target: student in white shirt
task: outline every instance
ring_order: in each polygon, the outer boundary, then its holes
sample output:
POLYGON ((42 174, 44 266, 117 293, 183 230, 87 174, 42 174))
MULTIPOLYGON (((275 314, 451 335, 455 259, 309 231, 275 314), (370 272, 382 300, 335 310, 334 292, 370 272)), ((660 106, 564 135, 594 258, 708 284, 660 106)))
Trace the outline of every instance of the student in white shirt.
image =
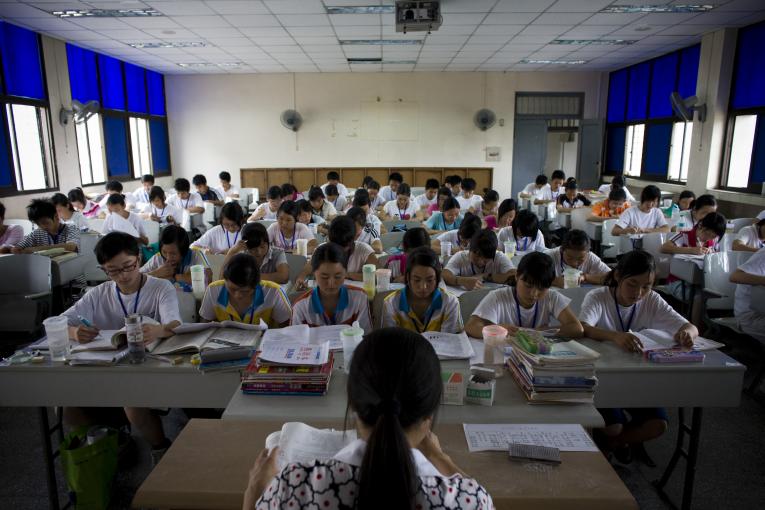
POLYGON ((261 220, 276 220, 279 208, 283 201, 281 186, 270 186, 267 192, 267 201, 264 203, 259 205, 247 221, 250 222, 261 220))
POLYGON ((70 190, 67 194, 69 201, 76 211, 78 211, 84 216, 89 219, 98 218, 102 213, 98 204, 88 199, 85 195, 82 189, 78 187, 70 190))
POLYGON ((168 198, 167 203, 183 210, 187 210, 191 214, 204 212, 204 202, 198 193, 190 191, 190 184, 188 180, 184 178, 175 179, 174 189, 175 187, 176 194, 168 198))
POLYGON ((222 206, 224 203, 224 196, 215 189, 208 186, 206 177, 201 174, 195 174, 192 180, 192 183, 195 187, 196 191, 204 202, 209 202, 217 206, 222 206))
MULTIPOLYGON (((114 180, 106 182, 105 187, 106 193, 98 203, 102 213, 107 210, 107 201, 110 196, 116 194, 123 194, 123 185, 120 181, 114 180)), ((135 205, 132 194, 126 194, 125 199, 126 205, 128 209, 132 209, 135 205)))
POLYGON ((563 184, 566 180, 565 173, 561 170, 554 170, 551 175, 549 188, 545 189, 543 200, 546 202, 557 202, 558 197, 564 192, 563 184))
POLYGON ((131 193, 133 201, 137 208, 141 208, 150 203, 149 195, 152 188, 154 186, 155 180, 154 176, 150 174, 144 174, 141 178, 142 185, 131 193))
POLYGON ((418 210, 418 214, 422 217, 427 217, 426 212, 429 206, 437 203, 437 197, 439 186, 438 180, 430 178, 426 182, 424 194, 418 196, 413 199, 413 203, 418 210))
POLYGON ((223 263, 224 268, 237 253, 247 253, 256 259, 261 279, 281 284, 289 283, 289 268, 285 253, 281 248, 271 246, 266 228, 261 223, 247 223, 242 230, 239 241, 228 252, 223 263))
POLYGON ((51 197, 51 201, 56 208, 59 220, 63 223, 67 224, 71 224, 81 231, 87 231, 89 228, 89 221, 79 212, 74 209, 66 195, 60 193, 56 193, 51 197))
POLYGON ((536 178, 534 183, 528 184, 520 194, 521 198, 533 200, 533 204, 541 204, 546 203, 546 197, 551 195, 549 193, 550 186, 548 183, 548 178, 544 174, 540 174, 536 178))
POLYGON ((396 199, 392 201, 387 202, 384 207, 385 218, 388 220, 414 220, 417 212, 417 209, 411 201, 411 191, 409 185, 405 183, 403 183, 398 186, 396 199))
POLYGON ((299 192, 296 187, 289 183, 283 183, 281 186, 282 200, 291 200, 296 202, 300 200, 305 198, 302 193, 299 192))
POLYGON ((612 178, 611 184, 606 184, 602 185, 598 188, 598 192, 604 195, 609 195, 612 190, 619 189, 623 189, 625 193, 625 199, 629 202, 635 202, 637 201, 633 195, 629 191, 625 184, 624 177, 617 175, 612 178))
POLYGON ((149 240, 143 222, 139 215, 127 210, 124 196, 120 194, 109 195, 106 205, 107 209, 110 213, 104 221, 102 232, 104 235, 115 231, 128 233, 138 238, 143 245, 149 245, 149 240))
POLYGON ((754 224, 741 229, 737 235, 737 238, 732 242, 732 251, 743 251, 756 252, 765 246, 765 219, 761 219, 754 224))
MULTIPOLYGON (((367 293, 359 287, 345 285, 344 282, 348 275, 345 267, 348 256, 344 248, 332 242, 320 245, 315 251, 309 266, 315 277, 316 286, 294 302, 291 325, 307 324, 311 327, 340 324, 353 324, 356 320, 365 332, 370 332, 372 328, 367 293)), ((348 218, 342 215, 334 221, 347 220, 353 222, 348 218)))
POLYGON ((492 291, 481 301, 469 320, 465 328, 468 335, 475 338, 482 338, 482 327, 493 324, 505 327, 512 336, 520 329, 547 329, 554 318, 560 322, 559 336, 577 338, 582 336, 583 330, 579 321, 569 307, 570 299, 550 289, 555 276, 555 271, 552 259, 544 253, 534 252, 523 257, 517 270, 515 287, 505 287, 492 291))
POLYGON ((525 209, 518 212, 511 226, 502 228, 498 235, 499 247, 504 253, 504 243, 508 241, 513 241, 516 245, 515 250, 516 254, 520 254, 535 251, 546 251, 544 237, 539 227, 537 216, 531 210, 525 209))
POLYGON ((499 195, 497 191, 489 189, 485 189, 481 205, 476 212, 480 218, 484 221, 485 228, 493 230, 497 227, 497 220, 499 200, 499 195))
POLYGON ((297 247, 297 239, 308 239, 308 253, 310 253, 317 247, 317 242, 314 236, 306 225, 297 221, 298 211, 296 203, 291 201, 283 201, 279 208, 277 216, 277 221, 269 226, 267 230, 271 245, 280 248, 288 253, 293 253, 297 247))
POLYGON ((451 242, 451 255, 464 250, 469 250, 471 239, 481 231, 482 227, 481 219, 476 215, 472 213, 467 213, 463 219, 459 229, 445 232, 441 234, 431 242, 432 249, 437 253, 441 254, 441 247, 444 242, 451 242))
POLYGON ((308 199, 313 209, 313 213, 321 217, 326 221, 331 221, 334 217, 338 215, 338 212, 332 204, 325 199, 324 191, 317 187, 313 187, 309 190, 308 199))
MULTIPOLYGON (((117 330, 125 327, 125 318, 132 313, 153 319, 158 325, 146 324, 142 325, 144 342, 148 344, 173 335, 172 329, 180 325, 181 321, 176 291, 169 282, 146 275, 139 271, 141 257, 137 241, 133 236, 113 231, 104 237, 97 243, 95 250, 96 259, 110 280, 90 290, 70 308, 62 314, 68 319, 70 338, 80 343, 87 343, 95 339, 100 330, 117 330), (80 317, 84 318, 92 327, 84 324, 80 317)), ((165 436, 159 416, 144 408, 124 408, 129 420, 152 446, 152 460, 156 462, 171 444, 165 436)), ((69 425, 94 425, 88 415, 88 409, 65 408, 65 419, 69 425)), ((152 391, 147 387, 144 391, 152 391)))
POLYGON ((385 201, 385 203, 396 200, 398 192, 399 187, 403 182, 403 177, 399 172, 394 172, 389 175, 388 185, 381 188, 379 192, 379 196, 385 201))
POLYGON ((238 202, 229 202, 222 207, 219 217, 220 224, 208 230, 198 239, 191 244, 192 249, 201 249, 208 253, 217 254, 226 254, 231 248, 237 244, 244 221, 244 212, 238 202))
POLYGON ((350 218, 346 216, 339 216, 332 221, 329 228, 328 237, 329 242, 339 245, 345 252, 347 257, 346 266, 349 279, 358 281, 362 281, 362 267, 367 264, 377 265, 377 258, 373 250, 368 244, 357 241, 357 227, 355 222, 350 218))
POLYGON ((326 197, 326 201, 330 203, 335 209, 339 213, 340 213, 346 210, 348 202, 345 196, 340 194, 338 189, 335 185, 329 184, 323 190, 326 197))
POLYGON ((488 281, 496 283, 506 283, 511 275, 515 273, 512 262, 502 253, 497 251, 497 238, 495 232, 488 230, 482 230, 471 238, 469 250, 459 252, 450 258, 443 272, 444 283, 451 286, 460 286, 468 290, 480 289, 484 281, 488 281))
POLYGON ((450 190, 452 194, 452 197, 456 198, 462 196, 462 188, 461 190, 462 182, 462 177, 456 175, 450 175, 445 178, 445 184, 450 190))
POLYGON ((222 196, 228 198, 236 199, 240 198, 240 190, 238 187, 231 185, 231 175, 228 171, 223 171, 219 173, 220 188, 218 188, 222 196))
POLYGON ((367 214, 359 207, 353 207, 347 211, 346 215, 353 220, 356 228, 356 241, 370 246, 376 254, 383 254, 383 248, 379 233, 372 224, 367 223, 367 214))
MULTIPOLYGON (((512 225, 515 219, 517 212, 517 201, 511 197, 501 202, 497 211, 497 220, 496 228, 499 232, 503 229, 512 225)), ((500 238, 500 244, 502 241, 500 238)))
POLYGON ((545 252, 553 259, 556 275, 553 286, 564 288, 564 273, 567 268, 572 268, 581 271, 579 284, 602 285, 610 272, 610 268, 595 254, 590 251, 590 239, 586 232, 574 229, 569 231, 564 235, 561 246, 545 252))
POLYGON ((462 180, 462 196, 456 198, 460 204, 461 210, 465 211, 469 211, 474 213, 480 210, 483 200, 480 195, 475 194, 476 182, 473 178, 466 178, 462 180))
POLYGON ((191 285, 191 266, 200 265, 205 268, 206 283, 212 281, 212 272, 203 253, 197 250, 191 250, 188 234, 182 227, 175 225, 169 225, 161 232, 159 242, 159 252, 152 257, 141 267, 140 271, 154 277, 168 280, 186 285, 191 285))
POLYGON ((369 194, 366 189, 358 189, 356 192, 352 201, 352 207, 359 207, 367 214, 367 222, 380 234, 385 233, 385 229, 379 217, 374 212, 371 207, 369 194))
POLYGON ((171 224, 182 225, 184 216, 184 213, 182 209, 171 204, 167 203, 164 191, 160 186, 155 186, 151 188, 149 196, 150 204, 145 205, 143 216, 147 219, 160 223, 162 225, 171 224))
POLYGON ((754 310, 751 301, 751 287, 765 285, 765 249, 760 249, 755 253, 731 275, 730 281, 737 284, 735 293, 734 312, 739 327, 746 333, 756 338, 762 342, 765 341, 765 314, 754 310))
POLYGON ((653 185, 648 185, 641 191, 641 203, 636 207, 631 207, 625 210, 620 216, 617 222, 612 229, 612 235, 616 236, 628 234, 633 234, 659 232, 669 232, 670 228, 663 213, 658 207, 659 202, 661 195, 659 188, 653 185))
MULTIPOLYGON (((330 196, 327 192, 327 187, 330 185, 334 185, 338 191, 338 195, 345 199, 349 193, 348 188, 341 183, 340 182, 340 176, 338 172, 334 171, 329 171, 327 174, 327 182, 320 187, 326 196, 330 196)), ((336 209, 341 210, 340 207, 336 209)))
POLYGON ((366 189, 369 194, 370 200, 370 207, 375 211, 381 211, 384 206, 386 202, 384 198, 380 194, 380 184, 376 181, 372 180, 367 185, 366 189))

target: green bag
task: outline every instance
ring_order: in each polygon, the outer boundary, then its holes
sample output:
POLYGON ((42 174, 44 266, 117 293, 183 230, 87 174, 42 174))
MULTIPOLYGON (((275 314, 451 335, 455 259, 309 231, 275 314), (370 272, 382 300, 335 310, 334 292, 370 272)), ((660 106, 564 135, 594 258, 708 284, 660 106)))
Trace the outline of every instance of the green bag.
POLYGON ((159 253, 159 243, 153 243, 146 246, 141 246, 141 252, 144 263, 151 259, 155 254, 159 253))
POLYGON ((114 429, 109 429, 108 434, 88 446, 86 440, 88 427, 79 427, 67 435, 59 448, 61 461, 68 486, 73 498, 74 508, 78 510, 101 510, 107 508, 110 500, 112 484, 117 470, 118 454, 118 432, 114 429))

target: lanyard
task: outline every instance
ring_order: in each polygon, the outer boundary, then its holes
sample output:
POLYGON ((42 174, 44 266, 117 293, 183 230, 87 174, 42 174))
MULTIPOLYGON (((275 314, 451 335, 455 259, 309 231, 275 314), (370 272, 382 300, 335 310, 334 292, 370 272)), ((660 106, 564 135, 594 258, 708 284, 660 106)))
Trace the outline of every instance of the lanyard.
POLYGON ((524 241, 523 248, 518 251, 524 252, 528 250, 529 237, 523 237, 524 241))
MULTIPOLYGON (((250 313, 250 317, 249 324, 253 324, 256 307, 255 306, 255 301, 257 298, 257 289, 254 293, 252 303, 248 309, 244 313, 240 318, 240 321, 238 321, 234 318, 233 314, 229 313, 230 320, 236 322, 240 322, 244 323, 245 322, 243 318, 247 316, 248 312, 250 313)), ((229 301, 228 305, 231 306, 229 301)), ((231 307, 235 310, 233 306, 231 307)))
POLYGON ((150 202, 149 199, 149 193, 145 191, 144 190, 144 194, 146 198, 146 202, 148 203, 150 202))
MULTIPOLYGON (((188 205, 190 201, 190 197, 186 200, 186 204, 183 207, 184 209, 188 209, 188 205)), ((181 203, 183 203, 182 199, 181 198, 181 203)))
MULTIPOLYGON (((144 283, 143 276, 142 274, 141 279, 141 284, 138 289, 133 309, 133 314, 137 314, 137 309, 140 298, 140 294, 144 283)), ((125 306, 121 296, 121 292, 119 286, 115 285, 118 299, 125 316, 126 317, 129 315, 126 307, 125 306)))
POLYGON ((405 214, 408 209, 406 208, 402 211, 397 205, 397 207, 399 214, 399 218, 403 220, 410 215, 405 214))
MULTIPOLYGON (((227 231, 225 231, 228 247, 230 249, 232 245, 232 244, 229 237, 229 232, 227 231)), ((238 231, 237 230, 234 241, 234 246, 237 242, 238 238, 240 232, 238 231)))
MULTIPOLYGON (((279 231, 284 249, 287 249, 287 244, 286 239, 282 230, 280 228, 279 231)), ((290 249, 294 250, 296 234, 297 227, 294 231, 293 229, 293 235, 291 239, 291 247, 290 249)))
POLYGON ((162 211, 158 214, 156 214, 157 212, 156 206, 154 209, 155 215, 162 219, 164 215, 164 211, 165 211, 167 205, 165 205, 162 209, 162 211))
MULTIPOLYGON (((513 292, 517 313, 518 319, 518 323, 519 327, 523 328, 523 321, 521 313, 521 310, 516 290, 517 289, 513 288, 513 292)), ((534 305, 534 312, 533 321, 529 329, 534 329, 536 326, 538 315, 538 300, 534 305)))
POLYGON ((622 331, 625 332, 629 331, 634 318, 635 312, 636 312, 637 302, 631 306, 632 310, 626 329, 620 312, 619 307, 616 296, 616 290, 615 288, 613 294, 616 312, 622 331))

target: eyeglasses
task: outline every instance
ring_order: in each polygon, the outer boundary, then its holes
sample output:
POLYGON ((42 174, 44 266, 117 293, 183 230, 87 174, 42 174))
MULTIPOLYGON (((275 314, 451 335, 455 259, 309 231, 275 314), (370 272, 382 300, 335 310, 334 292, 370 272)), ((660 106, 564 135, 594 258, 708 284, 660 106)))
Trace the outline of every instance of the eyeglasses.
POLYGON ((98 266, 106 275, 110 277, 114 277, 124 273, 129 273, 135 270, 138 265, 138 259, 128 266, 124 266, 120 269, 108 269, 103 266, 98 266))

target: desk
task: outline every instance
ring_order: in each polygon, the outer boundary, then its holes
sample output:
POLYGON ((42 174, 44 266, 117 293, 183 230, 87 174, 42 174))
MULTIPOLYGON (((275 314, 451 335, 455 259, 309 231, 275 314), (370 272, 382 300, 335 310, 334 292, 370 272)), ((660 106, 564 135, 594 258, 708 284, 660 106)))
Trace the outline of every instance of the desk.
POLYGON ((596 222, 588 220, 585 225, 585 230, 588 235, 592 240, 597 241, 602 241, 602 233, 603 229, 602 222, 596 222))
POLYGON ((567 213, 559 212, 557 215, 557 220, 561 227, 567 228, 571 229, 571 213, 567 213))
MULTIPOLYGON (((704 281, 704 274, 702 269, 694 261, 673 256, 670 261, 669 270, 670 274, 676 277, 689 285, 687 307, 687 317, 691 316, 694 301, 697 289, 703 285, 704 281)), ((682 296, 685 297, 685 291, 682 296)))
POLYGON ((52 286, 55 287, 65 285, 83 275, 85 263, 88 261, 88 257, 81 255, 66 260, 62 262, 57 262, 51 258, 52 286))
MULTIPOLYGON (((140 487, 132 503, 133 508, 240 509, 248 480, 248 473, 258 452, 263 448, 268 434, 281 428, 283 421, 227 421, 194 419, 190 421, 154 470, 140 487)), ((637 503, 600 452, 563 452, 561 466, 546 466, 536 463, 515 463, 508 461, 504 452, 468 453, 462 426, 440 424, 435 429, 444 450, 458 466, 474 477, 487 489, 497 508, 546 510, 551 509, 637 509, 637 503)), ((312 424, 318 427, 337 426, 312 419, 312 424)))
POLYGON ((765 313, 765 286, 756 285, 751 287, 751 297, 750 306, 752 310, 762 313, 765 313))

